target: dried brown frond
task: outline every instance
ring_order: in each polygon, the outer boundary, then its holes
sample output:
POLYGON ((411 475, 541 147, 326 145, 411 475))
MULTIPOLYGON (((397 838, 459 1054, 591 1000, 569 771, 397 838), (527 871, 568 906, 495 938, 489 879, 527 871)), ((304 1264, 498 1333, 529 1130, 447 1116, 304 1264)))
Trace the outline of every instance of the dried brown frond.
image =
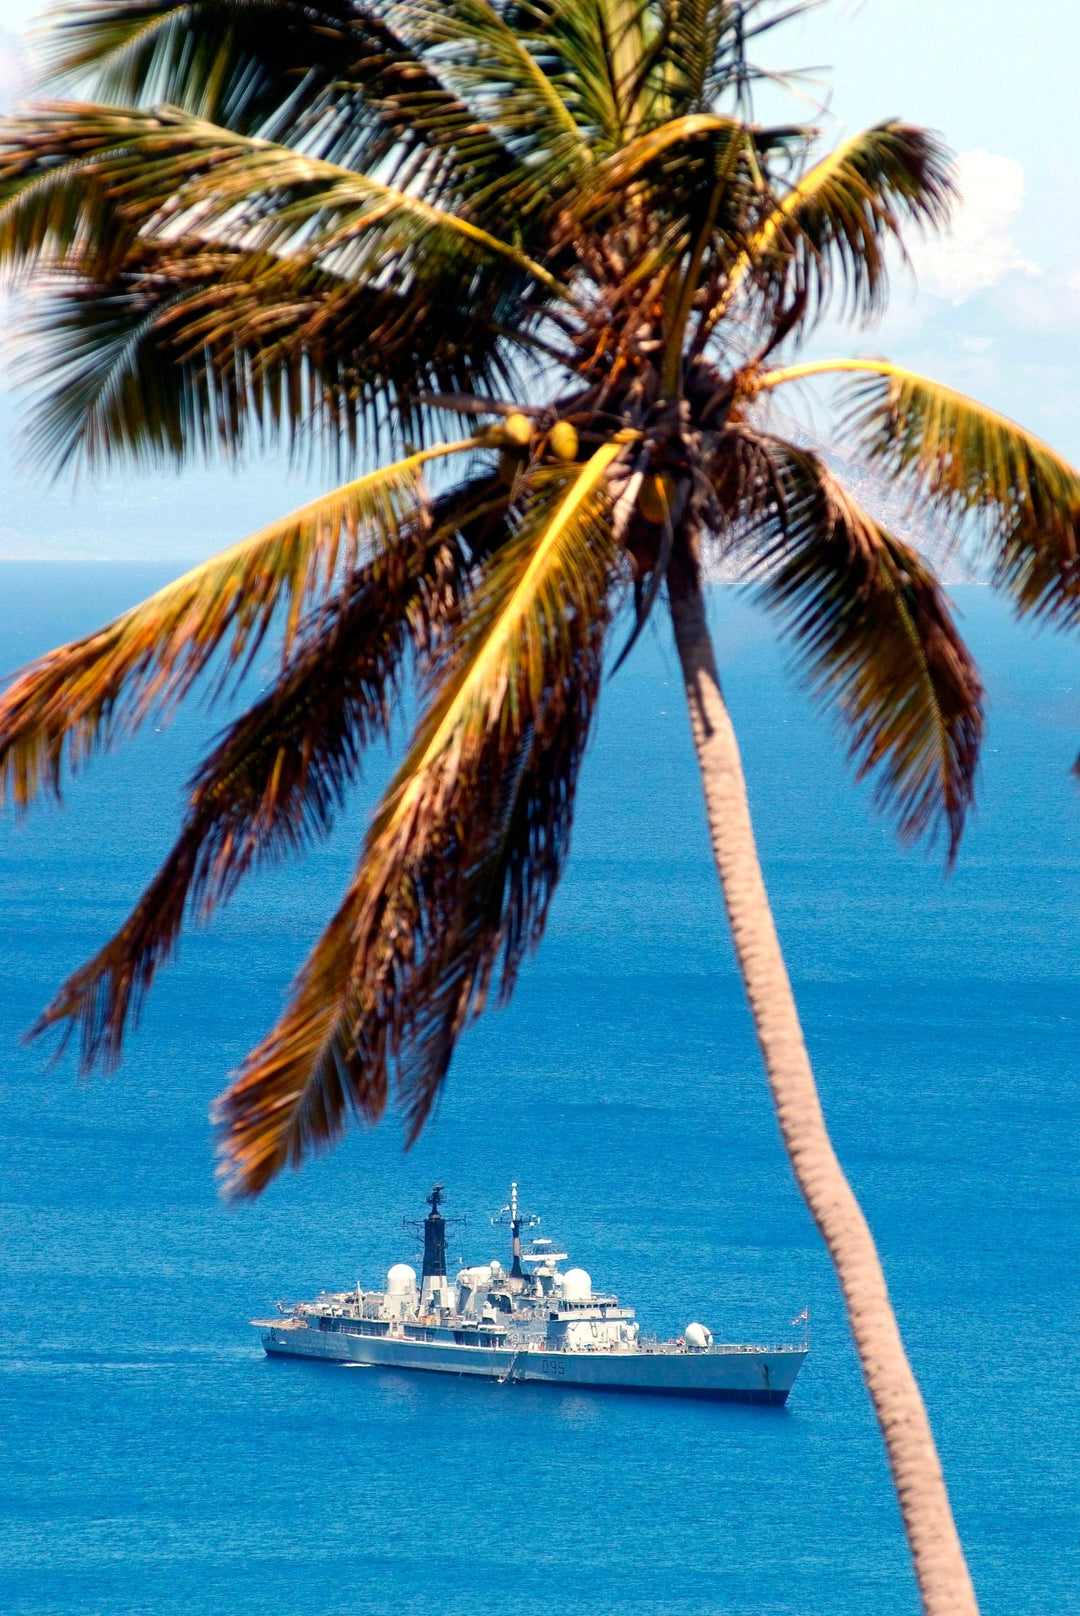
POLYGON ((228 729, 193 778, 187 815, 178 841, 120 932, 61 988, 34 1028, 35 1035, 63 1022, 64 1041, 79 1032, 82 1070, 118 1062, 125 1027, 137 1014, 159 966, 173 953, 186 918, 204 920, 233 893, 248 870, 300 850, 328 831, 370 739, 388 730, 403 656, 409 645, 426 655, 454 620, 468 566, 454 538, 454 528, 487 490, 484 484, 464 488, 438 502, 433 519, 416 524, 395 546, 358 571, 347 590, 348 604, 324 606, 300 629, 290 662, 273 688, 228 729))
POLYGON ((937 512, 948 524, 966 533, 991 566, 993 580, 1011 595, 1021 611, 1069 626, 1080 620, 1080 473, 1049 446, 1006 417, 955 390, 882 359, 843 359, 806 362, 766 372, 757 380, 758 389, 767 390, 819 376, 852 377, 844 428, 863 455, 895 478, 907 481, 914 497, 937 512))
POLYGON ((507 991, 524 947, 537 940, 565 851, 574 784, 599 679, 600 645, 616 553, 605 517, 608 470, 622 450, 609 443, 584 465, 537 473, 520 532, 494 559, 432 672, 431 697, 412 746, 372 823, 356 877, 337 915, 309 958, 282 1019, 246 1062, 217 1108, 227 1189, 234 1195, 257 1194, 282 1167, 337 1139, 351 1114, 376 1117, 384 1107, 394 1072, 412 1137, 430 1109, 461 1026, 483 1005, 499 956, 507 991))
POLYGON ((247 666, 280 610, 285 613, 285 648, 287 653, 305 605, 334 590, 338 568, 351 569, 365 540, 380 550, 393 544, 401 526, 422 501, 421 470, 427 459, 472 448, 473 441, 426 451, 342 486, 184 575, 101 630, 48 654, 23 672, 0 699, 0 792, 24 807, 43 786, 59 793, 64 763, 76 769, 96 747, 134 729, 152 710, 165 710, 183 696, 221 648, 227 670, 247 666))
POLYGON ((974 793, 983 726, 983 686, 936 578, 915 551, 888 532, 863 510, 816 455, 774 442, 784 501, 764 522, 772 533, 755 558, 763 599, 780 612, 793 639, 799 663, 816 698, 835 706, 849 737, 850 753, 860 777, 874 776, 876 802, 896 816, 901 836, 933 838, 944 827, 950 861, 955 858, 974 793))

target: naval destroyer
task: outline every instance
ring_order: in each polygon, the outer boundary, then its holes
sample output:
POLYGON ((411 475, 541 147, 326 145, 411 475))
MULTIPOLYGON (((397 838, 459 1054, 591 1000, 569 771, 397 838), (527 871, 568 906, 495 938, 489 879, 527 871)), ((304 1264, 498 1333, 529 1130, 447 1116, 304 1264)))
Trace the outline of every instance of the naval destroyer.
POLYGON ((633 1311, 613 1295, 594 1292, 589 1274, 579 1267, 561 1268, 568 1255, 544 1237, 522 1242, 522 1232, 539 1222, 520 1213, 516 1183, 498 1221, 508 1225, 511 1245, 509 1270, 499 1260, 459 1270, 454 1279, 448 1278, 443 1185, 433 1187, 423 1225, 423 1261, 419 1287, 414 1267, 402 1262, 391 1267, 382 1291, 323 1292, 312 1301, 278 1307, 277 1318, 256 1320, 267 1355, 314 1358, 343 1364, 477 1376, 506 1384, 523 1383, 686 1396, 775 1406, 784 1404, 809 1349, 807 1314, 793 1322, 806 1325, 802 1343, 783 1345, 721 1344, 701 1323, 690 1323, 678 1339, 659 1341, 641 1332, 633 1311))

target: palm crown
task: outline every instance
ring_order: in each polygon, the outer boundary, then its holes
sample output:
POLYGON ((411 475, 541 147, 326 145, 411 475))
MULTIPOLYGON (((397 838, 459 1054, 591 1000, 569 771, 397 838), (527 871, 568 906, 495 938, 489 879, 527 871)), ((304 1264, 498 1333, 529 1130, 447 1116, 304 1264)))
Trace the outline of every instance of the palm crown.
POLYGON ((818 372, 847 374, 846 424, 857 450, 970 535, 1020 609, 1067 621, 1078 613, 1080 480, 1050 449, 989 410, 885 361, 780 364, 828 306, 860 319, 882 305, 889 249, 906 226, 941 226, 953 197, 947 153, 930 134, 889 121, 817 158, 815 131, 750 121, 748 40, 779 19, 770 6, 696 0, 206 0, 88 0, 67 7, 48 42, 52 86, 98 98, 47 102, 8 122, 0 155, 0 253, 11 271, 43 282, 30 325, 42 391, 32 437, 52 461, 173 460, 273 441, 331 448, 341 486, 186 575, 97 633, 46 656, 16 679, 0 706, 0 769, 19 804, 211 674, 223 689, 279 627, 284 648, 276 683, 220 737, 194 779, 180 839, 123 928, 62 990, 41 1021, 80 1029, 84 1064, 118 1056, 123 1028, 190 915, 204 920, 250 870, 326 831, 370 739, 386 731, 407 675, 419 683, 420 713, 408 750, 369 826, 355 876, 274 1029, 248 1059, 218 1108, 230 1188, 250 1194, 358 1115, 378 1118, 395 1084, 415 1137, 444 1079, 457 1036, 494 987, 508 995, 525 951, 537 942, 566 855, 577 774, 596 702, 609 627, 625 606, 636 634, 668 577, 695 578, 704 542, 741 561, 793 636, 811 686, 847 724, 853 756, 908 835, 943 833, 953 854, 972 796, 982 723, 981 683, 927 562, 860 507, 819 454, 778 434, 766 400, 777 387, 818 372))

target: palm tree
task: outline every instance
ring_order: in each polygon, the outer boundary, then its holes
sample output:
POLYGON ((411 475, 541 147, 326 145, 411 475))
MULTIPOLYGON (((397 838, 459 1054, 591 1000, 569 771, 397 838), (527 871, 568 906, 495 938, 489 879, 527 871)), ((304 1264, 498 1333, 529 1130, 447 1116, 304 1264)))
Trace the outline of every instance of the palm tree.
POLYGON ((324 457, 339 486, 184 576, 100 631, 46 655, 15 678, 0 703, 0 780, 19 807, 209 676, 217 693, 232 690, 269 634, 281 634, 281 669, 269 691, 225 730, 195 776, 177 844, 117 935, 63 987, 38 1024, 79 1036, 83 1067, 109 1062, 187 919, 206 920, 246 874, 327 832, 371 738, 386 733, 403 687, 416 686, 420 711, 406 754, 373 817, 342 905, 307 958, 282 1017, 244 1063, 217 1106, 226 1192, 246 1197, 339 1136, 353 1116, 374 1123, 393 1090, 415 1139, 444 1080, 458 1036, 538 942, 567 853, 575 790, 615 618, 631 620, 627 650, 663 594, 670 608, 721 885, 778 1119, 796 1178, 835 1264, 900 1501, 925 1611, 952 1616, 977 1609, 923 1404, 905 1356, 872 1237, 830 1145, 758 862, 741 768, 707 630, 701 563, 709 551, 740 567, 790 634, 810 688, 846 725, 852 759, 907 838, 941 836, 953 860, 973 793, 982 727, 982 687, 938 581, 919 553, 863 510, 805 436, 785 434, 772 394, 816 376, 838 376, 850 445, 968 540, 1020 612, 1067 624, 1080 613, 1080 478, 1052 450, 1010 422, 949 389, 880 360, 790 362, 826 309, 863 321, 884 304, 889 256, 907 226, 940 228, 953 201, 948 154, 931 134, 892 121, 818 156, 815 130, 752 121, 749 41, 786 14, 757 0, 83 0, 61 11, 45 48, 50 93, 95 98, 44 102, 6 123, 0 150, 0 254, 11 278, 30 284, 28 336, 42 387, 30 436, 50 464, 172 463, 275 444, 324 457))

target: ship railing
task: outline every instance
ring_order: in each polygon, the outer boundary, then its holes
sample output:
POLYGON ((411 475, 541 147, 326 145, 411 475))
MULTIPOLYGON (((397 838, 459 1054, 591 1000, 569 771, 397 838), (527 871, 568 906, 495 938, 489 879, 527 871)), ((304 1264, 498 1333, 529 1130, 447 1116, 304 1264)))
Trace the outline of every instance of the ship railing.
POLYGON ((808 1350, 806 1341, 792 1342, 734 1343, 730 1344, 714 1341, 708 1351, 715 1353, 719 1352, 729 1354, 741 1353, 753 1355, 764 1352, 773 1353, 786 1353, 808 1350))
POLYGON ((707 1354, 746 1355, 753 1356, 765 1353, 786 1353, 807 1351, 806 1341, 794 1342, 725 1343, 714 1340, 707 1349, 693 1349, 680 1340, 661 1340, 656 1335, 642 1335, 638 1336, 638 1350, 648 1354, 683 1354, 695 1356, 707 1354))

